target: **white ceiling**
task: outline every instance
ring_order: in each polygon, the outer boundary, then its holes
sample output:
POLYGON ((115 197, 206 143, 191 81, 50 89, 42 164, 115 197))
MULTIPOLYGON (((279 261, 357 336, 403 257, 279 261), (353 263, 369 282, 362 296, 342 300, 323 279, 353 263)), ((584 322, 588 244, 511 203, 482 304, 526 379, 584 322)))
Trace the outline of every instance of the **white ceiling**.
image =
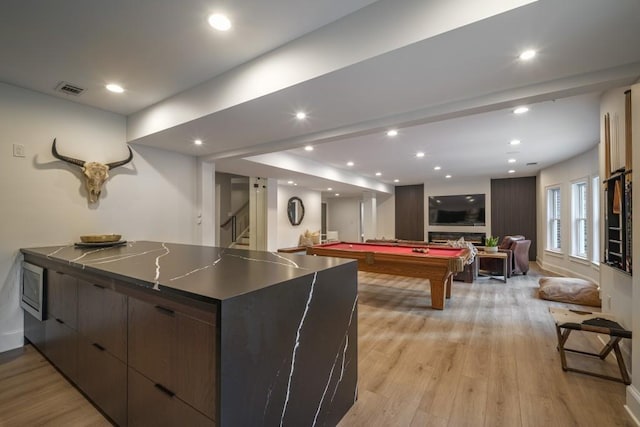
POLYGON ((214 2, 157 0, 95 2, 3 0, 0 15, 0 80, 129 116, 131 124, 171 106, 194 116, 130 138, 132 142, 199 156, 216 162, 216 170, 242 174, 259 174, 315 189, 351 192, 366 189, 377 191, 399 178, 399 185, 441 180, 449 172, 452 180, 484 177, 531 176, 541 169, 590 149, 599 141, 599 97, 603 90, 630 84, 640 78, 640 3, 636 0, 542 0, 464 25, 452 18, 449 30, 443 22, 447 6, 479 8, 477 1, 400 0, 298 0, 214 2), (304 70, 312 61, 343 64, 270 90, 256 90, 254 95, 216 109, 211 106, 225 94, 210 89, 236 75, 239 84, 254 64, 267 67, 294 45, 306 53, 289 59, 284 70, 304 70), (226 11, 235 23, 231 33, 215 33, 205 23, 208 12, 226 11), (77 98, 52 91, 61 79, 88 89, 77 98), (121 81, 128 91, 119 97, 102 89, 111 80, 121 81), (538 57, 524 64, 515 56, 529 46, 539 50, 538 57), (532 110, 523 116, 513 116, 512 106, 527 104, 532 110), (292 116, 300 107, 310 114, 306 122, 297 122, 292 116), (280 166, 294 159, 302 166, 294 173, 280 166), (286 151, 285 161, 257 155, 286 151), (390 128, 399 128, 399 136, 390 139, 383 133, 390 128), (197 92, 205 93, 212 101, 195 103, 197 92), (405 40, 393 48, 380 41, 386 39, 405 40), (394 11, 394 21, 389 23, 383 11, 394 11), (507 143, 517 137, 523 144, 513 148, 507 143), (203 147, 192 146, 193 138, 204 139, 203 147), (315 145, 311 153, 299 148, 307 144, 315 145), (428 16, 438 17, 438 32, 428 16), (417 150, 427 153, 423 159, 414 158, 417 150), (350 169, 345 164, 349 159, 357 163, 350 169), (321 37, 334 44, 321 45, 321 37))

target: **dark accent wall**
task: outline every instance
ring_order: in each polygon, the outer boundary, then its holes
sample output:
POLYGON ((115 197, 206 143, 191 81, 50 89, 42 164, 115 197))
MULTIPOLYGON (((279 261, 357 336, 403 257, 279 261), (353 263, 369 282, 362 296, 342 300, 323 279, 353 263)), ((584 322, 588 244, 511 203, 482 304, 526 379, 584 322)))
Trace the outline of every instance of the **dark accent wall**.
POLYGON ((395 227, 396 233, 395 237, 398 239, 413 240, 424 240, 424 184, 419 185, 401 186, 395 186, 395 227))
POLYGON ((491 179, 491 235, 502 237, 506 235, 523 235, 532 242, 529 253, 529 260, 535 260, 537 251, 536 236, 536 177, 522 177, 524 178, 491 179))

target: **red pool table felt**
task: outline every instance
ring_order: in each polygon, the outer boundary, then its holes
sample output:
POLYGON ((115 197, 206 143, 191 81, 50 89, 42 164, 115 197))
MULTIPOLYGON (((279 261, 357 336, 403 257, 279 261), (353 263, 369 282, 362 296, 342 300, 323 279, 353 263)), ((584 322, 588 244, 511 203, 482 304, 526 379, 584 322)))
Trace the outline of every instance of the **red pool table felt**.
POLYGON ((431 290, 431 304, 433 308, 443 310, 445 305, 445 299, 451 297, 451 285, 453 274, 462 271, 467 260, 470 255, 468 249, 433 245, 429 246, 419 246, 370 243, 337 242, 307 247, 307 254, 357 259, 360 270, 388 274, 425 278, 429 279, 431 290), (414 252, 415 248, 427 251, 426 253, 414 252))

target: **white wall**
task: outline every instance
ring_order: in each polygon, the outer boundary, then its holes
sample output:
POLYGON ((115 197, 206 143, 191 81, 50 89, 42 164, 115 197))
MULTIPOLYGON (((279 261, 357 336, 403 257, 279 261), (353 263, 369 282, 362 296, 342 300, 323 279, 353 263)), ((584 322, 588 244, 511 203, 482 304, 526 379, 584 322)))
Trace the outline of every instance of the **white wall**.
POLYGON ((299 236, 308 230, 312 232, 320 231, 321 225, 321 192, 302 188, 283 185, 278 185, 277 202, 277 247, 281 248, 298 246, 299 240, 299 236), (296 226, 292 226, 288 220, 287 211, 287 204, 289 199, 294 196, 300 198, 303 202, 305 210, 305 215, 300 225, 296 226))
POLYGON ((391 239, 395 238, 395 195, 388 195, 378 194, 377 197, 377 238, 383 239, 381 238, 391 239))
MULTIPOLYGON (((571 225, 572 207, 572 182, 584 179, 588 182, 588 194, 591 194, 592 177, 599 176, 598 167, 598 146, 576 157, 541 170, 537 178, 537 241, 539 242, 536 256, 539 264, 545 269, 566 276, 580 277, 596 282, 600 282, 598 266, 589 261, 571 256, 572 246, 571 225), (546 251, 547 241, 547 199, 546 194, 548 187, 560 187, 561 207, 561 252, 546 251)), ((591 253, 593 249, 589 248, 589 258, 592 258, 591 253)), ((590 222, 589 230, 593 229, 590 222)))
POLYGON ((18 261, 20 248, 73 243, 83 234, 120 233, 127 240, 156 240, 187 243, 198 243, 199 231, 196 224, 197 176, 195 158, 142 146, 133 147, 134 157, 132 163, 112 171, 98 204, 89 205, 78 168, 59 161, 51 156, 52 139, 57 137, 59 152, 65 151, 73 157, 111 161, 126 156, 125 136, 126 117, 8 85, 0 83, 0 190, 2 197, 0 208, 0 352, 23 345, 22 314, 18 301, 18 261), (26 158, 12 157, 12 144, 24 144, 26 158))
POLYGON ((361 197, 355 197, 351 198, 343 197, 338 197, 327 199, 327 221, 328 225, 327 229, 331 231, 338 231, 338 236, 341 241, 359 242, 360 238, 359 232, 360 226, 360 209, 361 197))
POLYGON ((457 180, 454 178, 449 180, 436 181, 424 183, 424 208, 425 240, 427 240, 429 231, 467 232, 491 234, 491 183, 489 178, 482 178, 471 180, 457 180), (462 195, 465 194, 485 194, 485 226, 429 226, 429 211, 428 209, 430 196, 454 195, 462 195))
MULTIPOLYGON (((635 272, 632 281, 632 287, 628 287, 624 289, 624 293, 631 291, 631 305, 630 310, 632 318, 629 325, 636 335, 640 329, 640 289, 640 274, 637 267, 640 266, 640 217, 636 214, 633 219, 633 265, 635 265, 635 272)), ((632 341, 632 385, 627 387, 627 409, 632 413, 636 420, 640 420, 640 393, 638 390, 640 383, 640 342, 637 338, 632 341)), ((632 133, 634 144, 632 155, 632 164, 635 169, 640 165, 640 151, 638 141, 640 141, 640 83, 632 86, 632 133)), ((640 199, 636 190, 636 195, 632 201, 632 212, 640 212, 640 199)), ((626 280, 622 286, 627 285, 626 280)), ((619 303, 616 302, 616 310, 619 303)), ((637 177, 634 181, 638 182, 637 177)))
POLYGON ((366 242, 367 239, 375 239, 377 236, 377 198, 375 193, 369 192, 364 192, 362 202, 362 222, 363 238, 366 242))

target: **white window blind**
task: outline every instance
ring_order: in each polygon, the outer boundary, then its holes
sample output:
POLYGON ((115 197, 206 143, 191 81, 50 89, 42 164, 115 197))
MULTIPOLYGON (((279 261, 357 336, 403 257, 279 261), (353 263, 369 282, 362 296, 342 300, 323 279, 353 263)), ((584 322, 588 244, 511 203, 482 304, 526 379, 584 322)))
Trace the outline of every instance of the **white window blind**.
POLYGON ((600 260, 600 187, 599 176, 597 176, 592 179, 592 255, 592 262, 599 264, 600 260))
POLYGON ((588 220, 587 216, 588 210, 588 202, 587 181, 572 183, 572 220, 573 224, 572 237, 572 255, 583 258, 587 258, 588 242, 588 220))
POLYGON ((547 249, 557 251, 561 249, 561 208, 560 187, 547 189, 547 222, 548 224, 547 249))

